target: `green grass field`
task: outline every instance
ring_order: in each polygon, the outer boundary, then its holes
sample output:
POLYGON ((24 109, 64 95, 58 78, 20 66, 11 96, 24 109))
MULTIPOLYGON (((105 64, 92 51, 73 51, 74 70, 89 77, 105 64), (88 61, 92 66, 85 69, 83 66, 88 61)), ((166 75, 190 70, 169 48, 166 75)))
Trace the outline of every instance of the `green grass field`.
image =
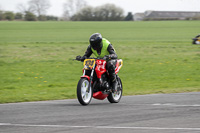
POLYGON ((132 95, 158 93, 170 93, 185 92, 200 91, 200 45, 191 45, 191 38, 200 33, 200 21, 148 21, 144 22, 0 22, 0 103, 31 101, 76 98, 76 87, 82 73, 82 62, 72 61, 77 55, 83 55, 88 45, 88 41, 91 34, 99 32, 112 43, 116 50, 119 57, 123 59, 124 65, 119 73, 123 83, 124 95, 132 95))

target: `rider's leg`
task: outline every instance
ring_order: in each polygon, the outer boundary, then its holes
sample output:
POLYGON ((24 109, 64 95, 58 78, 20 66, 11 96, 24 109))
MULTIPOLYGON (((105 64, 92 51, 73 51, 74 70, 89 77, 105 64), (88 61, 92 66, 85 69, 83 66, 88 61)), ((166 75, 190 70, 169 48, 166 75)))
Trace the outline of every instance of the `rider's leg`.
POLYGON ((112 92, 117 91, 117 81, 115 72, 116 62, 118 61, 114 60, 109 60, 108 62, 107 60, 107 65, 106 65, 108 72, 109 73, 112 84, 112 89, 114 91, 112 92))

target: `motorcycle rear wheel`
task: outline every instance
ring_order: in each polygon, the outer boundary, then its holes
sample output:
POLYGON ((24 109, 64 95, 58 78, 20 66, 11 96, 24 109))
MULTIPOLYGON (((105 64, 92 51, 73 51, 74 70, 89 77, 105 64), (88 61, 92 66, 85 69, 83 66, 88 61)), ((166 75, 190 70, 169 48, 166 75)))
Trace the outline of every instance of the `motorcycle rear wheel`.
POLYGON ((81 78, 78 83, 77 88, 77 97, 80 104, 84 105, 88 105, 91 101, 93 92, 92 93, 92 89, 93 88, 89 87, 89 83, 88 79, 84 78, 81 78))
POLYGON ((111 92, 107 98, 110 103, 118 103, 120 100, 122 96, 122 93, 123 89, 121 80, 117 75, 118 86, 117 90, 119 91, 115 92, 111 92))

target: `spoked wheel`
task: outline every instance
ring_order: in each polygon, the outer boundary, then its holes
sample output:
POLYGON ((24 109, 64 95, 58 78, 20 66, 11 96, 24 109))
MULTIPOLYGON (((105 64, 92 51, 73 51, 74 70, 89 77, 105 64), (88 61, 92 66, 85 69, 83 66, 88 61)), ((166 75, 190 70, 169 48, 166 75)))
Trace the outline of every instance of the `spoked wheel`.
POLYGON ((110 93, 108 97, 107 98, 110 103, 118 103, 120 100, 122 96, 122 91, 123 89, 121 79, 117 76, 118 85, 117 90, 119 91, 110 93))
POLYGON ((90 102, 92 98, 92 90, 90 86, 89 88, 89 81, 85 78, 81 78, 78 83, 77 88, 77 94, 78 100, 80 103, 80 104, 84 105, 88 105, 90 102))

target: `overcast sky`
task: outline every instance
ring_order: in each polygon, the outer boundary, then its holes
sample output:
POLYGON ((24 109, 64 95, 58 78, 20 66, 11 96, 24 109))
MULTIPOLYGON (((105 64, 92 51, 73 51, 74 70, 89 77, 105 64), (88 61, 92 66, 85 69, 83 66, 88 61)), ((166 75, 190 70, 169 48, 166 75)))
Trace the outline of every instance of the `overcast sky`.
MULTIPOLYGON (((113 3, 118 6, 124 9, 125 13, 126 16, 127 12, 132 12, 133 14, 139 12, 143 12, 147 10, 167 11, 200 11, 200 0, 86 0, 87 4, 93 6, 97 6, 108 3, 113 3)), ((13 11, 15 12, 19 11, 17 9, 17 5, 21 3, 26 5, 29 0, 0 0, 0 9, 13 11)), ((51 8, 48 10, 47 14, 50 15, 62 16, 63 12, 63 3, 67 0, 49 0, 51 4, 51 8)))

